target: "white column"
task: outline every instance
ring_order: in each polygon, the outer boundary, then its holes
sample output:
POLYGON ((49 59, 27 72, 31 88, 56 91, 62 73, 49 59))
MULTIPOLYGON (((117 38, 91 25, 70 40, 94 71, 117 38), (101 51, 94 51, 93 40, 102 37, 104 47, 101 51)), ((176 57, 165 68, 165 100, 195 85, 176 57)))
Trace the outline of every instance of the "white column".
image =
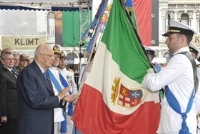
POLYGON ((161 35, 163 34, 167 31, 165 30, 168 25, 167 23, 166 25, 166 20, 165 16, 161 16, 163 17, 159 17, 161 18, 160 25, 160 31, 159 38, 162 43, 164 41, 164 37, 161 35))
POLYGON ((179 12, 175 10, 174 13, 174 20, 177 20, 177 12, 179 12))
POLYGON ((193 18, 192 22, 191 27, 195 29, 197 28, 197 21, 196 14, 196 10, 194 10, 193 13, 193 18))

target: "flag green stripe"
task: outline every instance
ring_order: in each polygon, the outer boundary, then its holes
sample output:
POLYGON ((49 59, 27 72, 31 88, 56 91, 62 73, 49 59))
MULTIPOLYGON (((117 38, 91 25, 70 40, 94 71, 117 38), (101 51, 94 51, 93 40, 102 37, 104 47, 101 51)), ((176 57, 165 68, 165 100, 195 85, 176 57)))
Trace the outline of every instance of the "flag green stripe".
POLYGON ((113 6, 110 13, 109 19, 106 26, 102 39, 102 43, 103 41, 105 43, 108 50, 112 55, 112 59, 119 65, 120 69, 120 71, 130 78, 140 83, 146 73, 146 70, 151 67, 147 57, 146 56, 142 49, 136 36, 136 35, 132 29, 129 21, 126 15, 124 10, 120 4, 121 4, 119 0, 114 0, 113 2, 113 6), (113 7, 116 6, 115 8, 113 7))

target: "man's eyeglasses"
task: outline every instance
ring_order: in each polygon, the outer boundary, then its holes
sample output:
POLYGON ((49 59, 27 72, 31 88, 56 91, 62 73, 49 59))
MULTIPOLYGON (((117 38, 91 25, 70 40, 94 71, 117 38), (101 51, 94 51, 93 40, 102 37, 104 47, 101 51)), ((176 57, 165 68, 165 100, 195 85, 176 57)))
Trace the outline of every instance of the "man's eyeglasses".
POLYGON ((50 58, 54 58, 55 55, 54 54, 48 55, 49 54, 45 54, 39 53, 42 55, 48 56, 50 58))

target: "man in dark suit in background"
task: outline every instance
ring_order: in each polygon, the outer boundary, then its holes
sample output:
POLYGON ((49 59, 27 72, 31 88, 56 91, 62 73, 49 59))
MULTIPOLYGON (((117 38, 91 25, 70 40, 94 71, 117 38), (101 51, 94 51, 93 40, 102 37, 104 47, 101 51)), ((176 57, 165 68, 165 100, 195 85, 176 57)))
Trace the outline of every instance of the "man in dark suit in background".
POLYGON ((3 67, 3 65, 0 59, 0 71, 3 67))
POLYGON ((15 134, 16 128, 17 119, 18 113, 18 103, 16 86, 16 82, 17 76, 13 69, 14 65, 14 61, 13 54, 12 52, 4 51, 3 50, 1 57, 2 58, 1 60, 4 66, 1 70, 0 73, 0 95, 1 119, 1 124, 6 123, 2 126, 0 134, 15 134))
POLYGON ((0 50, 0 71, 2 69, 3 65, 1 61, 1 48, 0 50))
MULTIPOLYGON (((1 119, 0 122, 0 134, 1 132, 2 126, 1 119)), ((0 69, 2 65, 3 68, 3 66, 1 62, 0 61, 0 69)), ((1 116, 1 107, 0 109, 0 118, 1 116)))
POLYGON ((13 67, 16 72, 17 72, 19 71, 15 68, 19 65, 20 58, 20 54, 18 53, 13 53, 14 59, 14 67, 13 67))
POLYGON ((76 98, 72 96, 66 96, 66 94, 69 90, 70 88, 69 87, 64 89, 56 96, 55 96, 53 91, 52 86, 49 82, 48 75, 45 73, 47 69, 51 67, 54 61, 54 53, 52 49, 47 45, 40 45, 36 48, 35 55, 35 61, 34 61, 22 70, 18 77, 17 82, 17 86, 19 105, 19 112, 17 134, 53 134, 53 125, 54 113, 53 108, 63 107, 63 101, 74 101, 76 98))

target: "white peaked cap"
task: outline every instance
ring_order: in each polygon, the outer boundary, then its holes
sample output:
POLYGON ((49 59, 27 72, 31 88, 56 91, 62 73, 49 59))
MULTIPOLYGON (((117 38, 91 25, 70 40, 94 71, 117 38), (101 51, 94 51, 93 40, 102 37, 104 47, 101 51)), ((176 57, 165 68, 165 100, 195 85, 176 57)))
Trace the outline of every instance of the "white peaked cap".
POLYGON ((164 35, 163 33, 163 36, 168 36, 169 34, 178 33, 187 35, 192 36, 197 33, 193 28, 180 22, 174 20, 170 20, 169 22, 169 26, 167 31, 164 35))
MULTIPOLYGON (((53 47, 56 45, 54 44, 47 44, 52 48, 53 50, 53 47)), ((64 49, 58 44, 57 44, 61 51, 64 49)))
POLYGON ((195 44, 191 43, 189 45, 190 52, 192 52, 196 54, 197 54, 197 58, 200 57, 200 50, 199 49, 195 44))
POLYGON ((145 50, 147 54, 155 54, 157 51, 156 50, 146 46, 144 46, 145 50))

